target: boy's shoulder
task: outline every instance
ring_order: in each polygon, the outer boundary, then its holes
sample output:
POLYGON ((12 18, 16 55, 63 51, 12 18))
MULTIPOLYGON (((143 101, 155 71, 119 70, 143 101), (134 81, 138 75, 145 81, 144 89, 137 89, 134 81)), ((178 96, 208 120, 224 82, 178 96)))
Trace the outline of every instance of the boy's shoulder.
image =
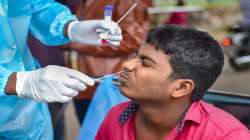
POLYGON ((231 114, 213 105, 202 101, 201 104, 204 109, 204 110, 206 114, 205 116, 208 122, 209 120, 210 124, 214 125, 214 127, 223 132, 228 132, 241 129, 244 130, 244 129, 247 130, 247 128, 235 117, 231 114))

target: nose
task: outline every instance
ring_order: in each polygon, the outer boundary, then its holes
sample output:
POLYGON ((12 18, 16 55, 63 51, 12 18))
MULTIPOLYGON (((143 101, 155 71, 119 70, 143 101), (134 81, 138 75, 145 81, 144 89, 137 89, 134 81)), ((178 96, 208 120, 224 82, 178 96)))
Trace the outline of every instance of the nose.
POLYGON ((134 70, 135 70, 136 66, 136 58, 132 58, 134 59, 130 59, 122 63, 121 67, 123 68, 121 69, 124 69, 130 72, 134 70))

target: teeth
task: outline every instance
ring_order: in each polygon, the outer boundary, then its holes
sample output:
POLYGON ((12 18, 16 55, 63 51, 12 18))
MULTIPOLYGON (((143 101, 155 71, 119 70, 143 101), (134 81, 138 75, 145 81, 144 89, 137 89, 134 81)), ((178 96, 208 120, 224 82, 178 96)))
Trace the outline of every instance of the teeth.
POLYGON ((117 81, 112 81, 113 84, 119 86, 121 86, 121 82, 117 81))
POLYGON ((112 80, 112 83, 116 85, 120 86, 124 83, 126 82, 117 78, 116 78, 112 80))

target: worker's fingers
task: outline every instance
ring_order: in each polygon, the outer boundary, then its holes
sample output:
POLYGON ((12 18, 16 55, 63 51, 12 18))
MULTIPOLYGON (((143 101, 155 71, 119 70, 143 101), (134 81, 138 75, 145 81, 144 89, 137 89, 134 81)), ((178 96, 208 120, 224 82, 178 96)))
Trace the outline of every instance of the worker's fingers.
POLYGON ((59 98, 61 99, 57 101, 60 102, 64 103, 68 102, 72 100, 72 97, 69 97, 65 96, 61 98, 59 98))
POLYGON ((107 40, 108 45, 115 46, 120 46, 120 42, 118 41, 113 41, 107 40))
POLYGON ((122 33, 122 32, 121 28, 117 25, 118 26, 111 27, 111 31, 110 34, 115 35, 121 35, 122 33))
POLYGON ((91 86, 95 85, 93 84, 95 83, 93 79, 86 75, 76 70, 71 69, 67 68, 64 68, 65 71, 69 77, 76 79, 81 82, 82 82, 87 85, 91 86))
POLYGON ((122 36, 123 35, 109 35, 109 33, 106 37, 107 40, 112 41, 121 41, 123 39, 122 36))
POLYGON ((103 20, 105 21, 100 22, 100 27, 96 30, 99 31, 101 33, 107 33, 105 32, 109 31, 108 34, 118 35, 122 33, 122 31, 118 24, 113 21, 107 21, 103 20))
POLYGON ((78 95, 80 93, 78 91, 68 88, 68 89, 64 91, 62 95, 69 97, 74 97, 78 95))
POLYGON ((78 79, 69 78, 62 83, 67 86, 69 88, 73 89, 77 91, 83 91, 87 88, 85 84, 85 83, 79 81, 78 79))

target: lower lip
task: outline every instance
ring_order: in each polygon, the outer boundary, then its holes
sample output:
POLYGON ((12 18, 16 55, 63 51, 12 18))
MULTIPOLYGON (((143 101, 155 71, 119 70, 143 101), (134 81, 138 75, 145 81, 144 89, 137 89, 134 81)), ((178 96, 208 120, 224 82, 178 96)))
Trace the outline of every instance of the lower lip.
POLYGON ((119 80, 120 85, 123 85, 127 83, 127 79, 123 78, 124 77, 119 77, 118 82, 119 80))

